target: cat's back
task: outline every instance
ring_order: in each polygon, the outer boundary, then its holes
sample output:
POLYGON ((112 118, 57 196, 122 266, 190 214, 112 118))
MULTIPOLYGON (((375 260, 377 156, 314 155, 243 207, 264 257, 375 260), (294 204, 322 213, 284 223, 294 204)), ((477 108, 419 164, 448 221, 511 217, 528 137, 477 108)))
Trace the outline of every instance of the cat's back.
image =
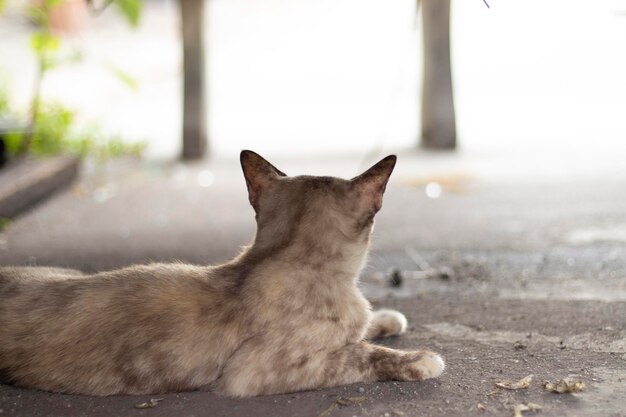
MULTIPOLYGON (((181 264, 150 264, 90 275, 56 269, 22 268, 0 268, 0 369, 10 369, 17 383, 56 391, 107 394, 118 392, 132 392, 137 389, 153 391, 174 390, 207 382, 202 379, 194 383, 194 367, 218 368, 219 356, 228 346, 214 346, 211 342, 221 333, 225 334, 222 315, 231 311, 224 306, 235 306, 223 281, 208 268, 181 264), (143 378, 171 382, 174 386, 150 387, 143 378), (198 345, 213 350, 213 355, 199 350, 198 345), (153 378, 156 372, 166 373, 162 378, 153 378)), ((202 378, 211 377, 211 372, 204 372, 202 378)))
POLYGON ((88 275, 78 271, 59 268, 15 267, 0 267, 0 324, 0 332, 14 324, 32 323, 41 320, 48 327, 55 327, 54 317, 62 316, 64 320, 63 326, 68 327, 83 322, 109 324, 124 321, 136 321, 144 317, 161 316, 161 320, 166 320, 165 313, 170 316, 179 313, 207 313, 207 308, 203 305, 222 301, 227 296, 225 287, 209 268, 174 263, 163 264, 137 265, 117 270, 88 275))
MULTIPOLYGON (((114 297, 121 302, 150 301, 147 295, 160 297, 165 294, 174 295, 178 293, 189 294, 195 291, 216 292, 220 285, 215 285, 209 269, 185 264, 150 264, 148 265, 137 265, 121 269, 93 274, 85 274, 77 270, 51 267, 0 267, 0 299, 4 307, 14 304, 24 304, 24 302, 37 302, 28 306, 29 308, 44 307, 51 307, 61 308, 80 301, 85 297, 92 301, 98 298, 114 297)), ((181 301, 176 296, 172 301, 181 301)))

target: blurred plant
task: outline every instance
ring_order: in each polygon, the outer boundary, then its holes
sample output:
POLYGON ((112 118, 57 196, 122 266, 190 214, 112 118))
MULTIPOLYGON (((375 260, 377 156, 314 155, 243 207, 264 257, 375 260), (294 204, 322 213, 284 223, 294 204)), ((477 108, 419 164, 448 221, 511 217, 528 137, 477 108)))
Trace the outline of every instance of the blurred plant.
MULTIPOLYGON (((29 134, 30 138, 28 153, 37 156, 54 155, 62 153, 68 153, 79 157, 92 156, 100 160, 126 155, 140 157, 146 146, 145 142, 128 143, 119 137, 105 134, 98 126, 92 125, 79 129, 75 126, 76 113, 58 103, 44 103, 39 104, 39 112, 36 116, 37 123, 29 134)), ((13 132, 5 134, 4 138, 7 155, 18 155, 24 140, 26 132, 13 132)), ((6 89, 0 87, 0 118, 12 116, 6 89)))
POLYGON ((10 113, 10 101, 9 96, 8 89, 5 83, 0 79, 0 118, 4 117, 8 117, 10 113))
MULTIPOLYGON (((4 217, 0 217, 0 232, 4 231, 10 224, 11 222, 12 221, 8 218, 4 217)), ((2 0, 0 0, 1 3, 2 0)))
MULTIPOLYGON (((105 10, 109 5, 114 4, 119 12, 123 15, 132 26, 137 26, 141 12, 141 0, 108 0, 101 6, 97 6, 93 0, 86 0, 89 7, 94 13, 98 14, 105 10)), ((0 0, 1 3, 4 0, 0 0)))
MULTIPOLYGON (((26 7, 24 12, 34 25, 35 29, 30 37, 30 49, 34 52, 37 64, 37 72, 27 120, 27 126, 24 132, 10 135, 6 138, 8 153, 20 156, 29 153, 41 155, 69 152, 82 156, 89 153, 93 153, 101 157, 130 153, 139 154, 146 144, 124 144, 119 138, 105 139, 101 132, 94 128, 89 129, 85 132, 78 134, 71 128, 75 118, 75 113, 58 104, 42 103, 42 85, 46 75, 49 71, 61 65, 82 61, 82 54, 76 51, 69 53, 61 53, 61 38, 55 34, 51 24, 51 17, 54 10, 67 0, 32 0, 26 7)), ((108 0, 104 7, 112 3, 132 27, 138 25, 141 8, 141 0, 108 0)), ((8 96, 8 92, 0 87, 0 115, 10 113, 8 96)), ((110 66, 111 73, 134 89, 134 80, 117 68, 110 66)), ((6 0, 0 0, 0 14, 3 10, 6 0)), ((89 5, 93 6, 92 0, 86 0, 89 5)))

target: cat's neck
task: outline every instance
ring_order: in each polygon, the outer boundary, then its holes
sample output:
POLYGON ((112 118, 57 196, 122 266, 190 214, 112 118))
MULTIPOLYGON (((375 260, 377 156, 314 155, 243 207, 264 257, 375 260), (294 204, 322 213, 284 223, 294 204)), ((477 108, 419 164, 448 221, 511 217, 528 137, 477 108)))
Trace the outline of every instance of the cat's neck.
POLYGON ((322 278, 338 279, 356 281, 365 261, 368 244, 348 244, 318 236, 299 236, 288 239, 278 239, 272 240, 262 239, 257 236, 253 245, 246 249, 234 262, 248 271, 261 265, 266 266, 279 265, 285 274, 294 273, 305 274, 322 278))

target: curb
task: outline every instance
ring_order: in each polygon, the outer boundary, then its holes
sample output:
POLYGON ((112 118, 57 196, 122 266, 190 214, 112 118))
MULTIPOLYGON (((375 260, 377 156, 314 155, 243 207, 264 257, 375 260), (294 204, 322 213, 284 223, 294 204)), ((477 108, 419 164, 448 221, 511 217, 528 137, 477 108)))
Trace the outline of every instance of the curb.
POLYGON ((26 159, 18 161, 14 161, 0 170, 0 217, 12 218, 35 205, 60 190, 71 184, 78 174, 79 162, 76 158, 69 156, 54 157, 38 159, 26 159))

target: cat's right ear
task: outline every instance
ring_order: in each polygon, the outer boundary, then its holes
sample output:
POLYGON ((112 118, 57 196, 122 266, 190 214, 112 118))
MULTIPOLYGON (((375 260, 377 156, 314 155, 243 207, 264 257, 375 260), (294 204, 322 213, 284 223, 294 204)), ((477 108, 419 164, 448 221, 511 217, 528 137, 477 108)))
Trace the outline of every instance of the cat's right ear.
POLYGON ((351 181, 355 190, 361 195, 361 199, 365 202, 367 209, 376 213, 382 206, 383 194, 390 176, 395 166, 397 159, 395 155, 389 155, 377 163, 359 176, 352 179, 351 181))
POLYGON ((249 200, 254 209, 258 212, 258 203, 263 190, 273 181, 282 176, 286 176, 286 174, 279 170, 255 152, 248 150, 243 150, 240 155, 240 160, 249 194, 249 200))

